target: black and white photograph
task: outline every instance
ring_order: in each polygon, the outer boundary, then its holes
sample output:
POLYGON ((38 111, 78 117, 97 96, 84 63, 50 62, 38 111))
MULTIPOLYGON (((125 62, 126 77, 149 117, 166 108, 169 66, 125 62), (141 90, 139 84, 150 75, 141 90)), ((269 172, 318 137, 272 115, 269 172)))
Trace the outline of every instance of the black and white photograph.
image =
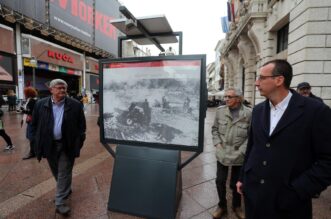
POLYGON ((116 62, 105 65, 103 69, 103 119, 104 135, 105 139, 132 141, 175 145, 195 147, 199 146, 200 85, 201 81, 201 60, 164 60, 162 61, 124 62, 116 62))

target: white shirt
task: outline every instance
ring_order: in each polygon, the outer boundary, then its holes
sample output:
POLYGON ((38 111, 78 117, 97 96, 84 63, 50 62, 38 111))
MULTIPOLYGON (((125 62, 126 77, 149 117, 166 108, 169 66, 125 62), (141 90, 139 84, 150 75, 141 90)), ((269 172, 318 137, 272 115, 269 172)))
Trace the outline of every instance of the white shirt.
POLYGON ((271 135, 271 134, 277 125, 282 116, 287 108, 290 100, 292 96, 292 94, 290 91, 287 96, 279 103, 275 106, 269 101, 270 107, 270 128, 269 135, 271 135))
POLYGON ((56 103, 54 102, 53 98, 51 98, 52 102, 53 116, 54 120, 53 135, 54 139, 52 140, 61 140, 62 136, 62 125, 63 121, 64 109, 65 99, 63 99, 60 101, 56 103))

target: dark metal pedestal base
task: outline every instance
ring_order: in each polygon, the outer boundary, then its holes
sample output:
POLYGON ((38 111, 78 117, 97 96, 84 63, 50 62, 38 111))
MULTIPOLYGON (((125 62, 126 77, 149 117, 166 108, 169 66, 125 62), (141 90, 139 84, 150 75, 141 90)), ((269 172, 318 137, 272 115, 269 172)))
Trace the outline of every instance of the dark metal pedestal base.
POLYGON ((178 205, 181 195, 182 189, 181 172, 177 170, 180 163, 180 152, 178 151, 150 148, 137 146, 118 145, 117 149, 108 205, 108 210, 116 211, 149 218, 162 218, 166 219, 175 218, 178 205))

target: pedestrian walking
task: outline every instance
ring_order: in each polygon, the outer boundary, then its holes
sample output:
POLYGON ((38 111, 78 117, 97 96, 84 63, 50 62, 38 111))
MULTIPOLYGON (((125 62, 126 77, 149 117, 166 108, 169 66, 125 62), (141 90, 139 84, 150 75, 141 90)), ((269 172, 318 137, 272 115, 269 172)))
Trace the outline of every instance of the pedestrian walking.
POLYGON ((311 87, 309 83, 307 82, 302 82, 297 85, 297 92, 303 96, 309 97, 317 100, 323 103, 323 100, 319 97, 318 97, 311 92, 311 87))
POLYGON ((17 97, 14 91, 13 90, 9 90, 8 93, 7 100, 8 98, 8 106, 9 106, 8 110, 9 112, 12 111, 16 111, 16 107, 17 97))
POLYGON ((88 102, 89 104, 89 99, 87 95, 88 94, 84 94, 81 100, 82 104, 83 104, 84 110, 85 112, 87 110, 88 102))
POLYGON ((5 147, 4 151, 9 151, 14 149, 14 145, 12 143, 11 139, 8 135, 5 130, 4 123, 2 119, 2 118, 4 114, 4 113, 1 108, 0 111, 0 136, 3 137, 3 138, 6 142, 7 146, 5 147))
POLYGON ((21 124, 23 124, 25 122, 27 124, 26 131, 26 137, 29 141, 29 147, 30 145, 29 153, 21 159, 25 160, 28 159, 35 157, 35 150, 33 145, 32 132, 32 116, 34 107, 37 100, 37 91, 32 87, 26 87, 24 90, 24 94, 26 99, 26 103, 25 104, 21 109, 23 113, 23 118, 21 124))
POLYGON ((0 94, 0 108, 2 108, 2 105, 5 105, 5 101, 2 94, 0 94))
POLYGON ((50 82, 49 88, 50 88, 51 95, 36 102, 32 116, 32 128, 33 138, 35 143, 36 155, 39 162, 42 158, 46 158, 50 167, 52 173, 56 181, 56 191, 55 198, 56 212, 57 212, 63 215, 69 215, 70 209, 65 201, 72 192, 71 183, 72 185, 72 171, 74 164, 75 158, 79 157, 85 138, 86 124, 85 117, 82 106, 78 101, 66 96, 67 84, 63 79, 55 79, 50 82))
POLYGON ((247 107, 243 104, 243 96, 241 91, 230 87, 225 93, 224 97, 226 105, 217 108, 216 114, 212 130, 213 143, 216 148, 217 166, 216 181, 216 185, 219 198, 218 208, 213 213, 213 218, 221 218, 227 214, 226 185, 229 170, 231 167, 230 187, 232 191, 232 208, 234 212, 239 219, 244 219, 245 215, 241 207, 241 196, 236 189, 236 183, 238 180, 241 167, 243 163, 247 144, 248 133, 251 117, 251 109, 247 107))
MULTIPOLYGON (((323 103, 323 100, 319 97, 318 97, 311 92, 311 87, 309 83, 307 82, 302 82, 297 85, 297 92, 301 95, 303 96, 312 98, 323 103)), ((313 198, 319 198, 320 194, 320 193, 316 194, 315 195, 313 198)))
POLYGON ((245 160, 237 186, 238 191, 244 194, 246 214, 246 219, 292 219, 296 218, 305 219, 312 219, 312 197, 326 188, 331 182, 331 109, 323 103, 299 95, 296 91, 289 89, 292 77, 292 67, 286 60, 274 60, 268 62, 261 67, 259 75, 255 83, 261 95, 268 99, 253 108, 252 119, 245 160))

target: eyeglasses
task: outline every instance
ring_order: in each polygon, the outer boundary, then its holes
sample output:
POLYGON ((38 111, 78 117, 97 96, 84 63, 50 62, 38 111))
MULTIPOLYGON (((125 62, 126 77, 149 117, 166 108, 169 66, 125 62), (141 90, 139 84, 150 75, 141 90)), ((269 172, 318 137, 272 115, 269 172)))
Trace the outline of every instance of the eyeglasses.
POLYGON ((224 99, 228 99, 237 98, 239 96, 230 96, 226 95, 225 97, 224 95, 224 99))
POLYGON ((59 86, 61 87, 52 87, 58 90, 64 90, 68 89, 64 86, 59 86))
POLYGON ((282 76, 284 75, 275 75, 267 76, 259 75, 256 80, 261 81, 262 80, 266 80, 268 78, 272 78, 282 76))

